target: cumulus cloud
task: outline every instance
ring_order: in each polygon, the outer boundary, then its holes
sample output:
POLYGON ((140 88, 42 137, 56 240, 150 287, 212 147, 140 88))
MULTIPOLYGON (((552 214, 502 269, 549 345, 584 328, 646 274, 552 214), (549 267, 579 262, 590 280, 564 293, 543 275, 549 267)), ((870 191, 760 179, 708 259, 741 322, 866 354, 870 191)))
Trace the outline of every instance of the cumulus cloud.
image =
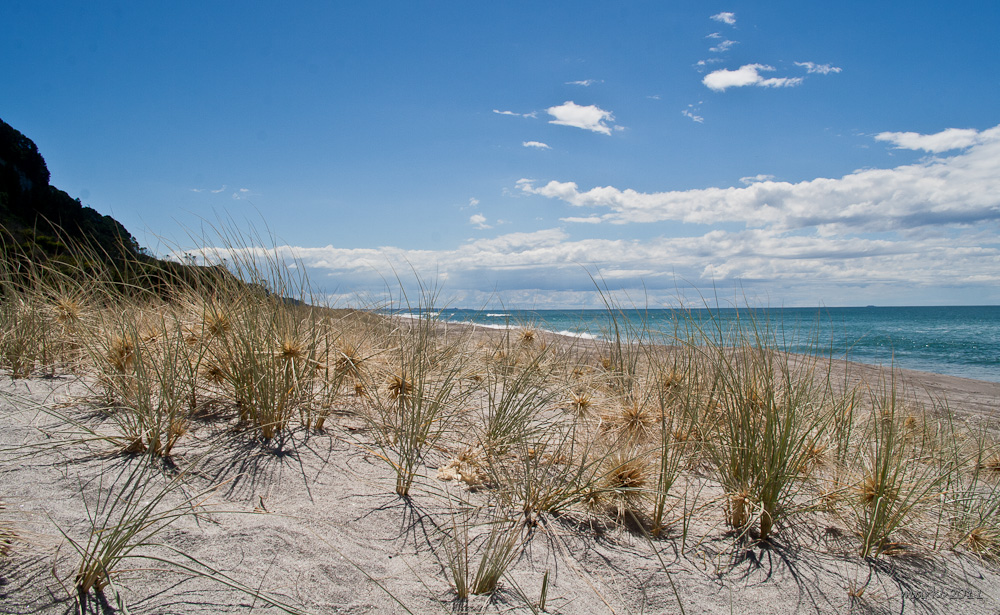
POLYGON ((766 78, 759 73, 774 71, 774 67, 761 64, 748 64, 735 70, 721 69, 708 74, 702 79, 703 84, 712 90, 722 92, 729 88, 734 87, 756 86, 761 87, 790 87, 798 85, 802 82, 802 78, 788 78, 784 77, 766 78))
POLYGON ((710 59, 699 60, 695 65, 696 69, 700 72, 706 69, 709 65, 723 62, 724 60, 720 58, 708 58, 710 59))
POLYGON ((471 216, 468 222, 480 230, 489 229, 493 227, 487 223, 487 218, 483 215, 478 213, 471 216))
POLYGON ((740 182, 746 185, 766 181, 771 181, 775 179, 775 175, 763 174, 759 174, 754 176, 749 176, 740 178, 740 182))
POLYGON ((599 83, 603 83, 603 80, 586 79, 588 80, 572 81, 565 83, 568 85, 577 85, 581 86, 586 87, 599 83))
MULTIPOLYGON (((608 186, 581 191, 576 183, 553 181, 538 187, 533 180, 522 179, 516 184, 523 192, 561 200, 573 206, 607 210, 602 216, 605 221, 622 224, 673 221, 704 224, 740 221, 748 226, 783 231, 813 228, 823 234, 849 232, 864 233, 903 231, 938 225, 967 225, 1000 220, 1000 130, 999 126, 964 138, 960 143, 977 142, 965 151, 952 156, 931 158, 918 163, 887 169, 860 170, 839 178, 821 178, 795 183, 769 181, 752 182, 745 187, 713 188, 653 193, 645 193, 608 186)), ((914 147, 948 147, 936 141, 902 138, 914 147)))
POLYGON ((192 192, 199 193, 205 193, 218 194, 226 191, 228 186, 224 185, 218 189, 203 189, 195 188, 191 189, 192 192))
POLYGON ((727 51, 738 43, 738 41, 728 40, 728 39, 722 41, 716 45, 709 48, 709 51, 717 53, 722 53, 727 51))
POLYGON ((688 118, 697 123, 704 123, 704 118, 696 113, 697 108, 692 105, 690 105, 681 111, 682 115, 688 118))
POLYGON ((546 110, 554 119, 548 123, 575 127, 607 135, 611 135, 611 127, 605 122, 614 122, 613 113, 604 110, 595 105, 581 106, 572 101, 566 101, 561 105, 551 107, 546 110))
POLYGON ((503 110, 493 109, 493 113, 501 115, 510 116, 529 118, 537 118, 537 112, 523 113, 519 113, 507 110, 503 110))
POLYGON ((973 129, 960 129, 950 128, 934 134, 926 135, 913 132, 883 132, 875 135, 875 140, 891 142, 897 149, 921 150, 933 153, 940 153, 952 150, 967 148, 984 142, 991 139, 990 130, 980 133, 973 129))
MULTIPOLYGON (((892 239, 795 235, 764 228, 730 232, 719 230, 683 237, 661 237, 647 240, 573 239, 562 229, 547 229, 529 233, 514 233, 492 238, 475 239, 449 250, 353 249, 330 246, 315 248, 285 246, 239 250, 243 254, 254 251, 258 257, 296 258, 311 271, 332 274, 341 284, 381 286, 386 272, 407 270, 448 281, 448 288, 472 289, 488 295, 496 290, 511 289, 531 298, 528 289, 539 288, 542 300, 561 293, 580 293, 571 300, 577 306, 584 304, 594 284, 587 271, 594 267, 608 279, 646 291, 662 290, 661 296, 674 296, 678 280, 716 285, 725 280, 767 281, 769 285, 789 288, 814 286, 831 301, 842 300, 842 288, 942 286, 969 284, 996 285, 1000 280, 1000 249, 978 246, 968 238, 892 239)), ((208 250, 211 261, 233 256, 233 250, 208 250)), ((805 299, 816 306, 816 295, 805 299)))
POLYGON ((545 143, 537 141, 522 141, 522 146, 527 148, 546 149, 551 149, 550 146, 545 143))
POLYGON ((796 66, 802 67, 807 69, 807 73, 814 74, 812 73, 823 74, 838 73, 842 72, 842 68, 833 66, 829 64, 816 64, 812 62, 795 62, 796 66))
MULTIPOLYGON (((234 190, 230 194, 230 198, 233 200, 245 200, 254 195, 251 190, 247 188, 239 188, 234 190)), ((220 194, 229 192, 229 189, 227 185, 223 185, 220 189, 201 189, 197 188, 191 189, 192 192, 199 193, 220 194)))
POLYGON ((604 220, 598 216, 576 217, 570 217, 566 217, 560 218, 560 221, 569 223, 586 224, 599 224, 604 220))
POLYGON ((736 21, 735 13, 731 12, 720 12, 720 13, 710 16, 712 20, 729 25, 735 25, 736 21))

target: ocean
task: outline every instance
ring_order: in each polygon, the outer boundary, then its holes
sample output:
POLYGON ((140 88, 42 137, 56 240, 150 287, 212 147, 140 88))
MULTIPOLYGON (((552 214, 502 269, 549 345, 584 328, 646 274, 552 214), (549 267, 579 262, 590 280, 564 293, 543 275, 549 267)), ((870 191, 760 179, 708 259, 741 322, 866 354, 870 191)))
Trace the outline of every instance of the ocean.
MULTIPOLYGON (((626 310, 621 313, 633 325, 645 324, 646 329, 657 334, 664 343, 691 338, 691 331, 699 329, 717 338, 731 339, 735 327, 753 327, 790 352, 812 353, 876 365, 894 365, 898 367, 1000 383, 1000 306, 960 306, 956 307, 904 307, 716 309, 670 310, 626 310)), ((613 328, 607 310, 481 310, 443 309, 437 315, 444 321, 474 323, 494 327, 526 326, 566 334, 606 339, 613 328)))

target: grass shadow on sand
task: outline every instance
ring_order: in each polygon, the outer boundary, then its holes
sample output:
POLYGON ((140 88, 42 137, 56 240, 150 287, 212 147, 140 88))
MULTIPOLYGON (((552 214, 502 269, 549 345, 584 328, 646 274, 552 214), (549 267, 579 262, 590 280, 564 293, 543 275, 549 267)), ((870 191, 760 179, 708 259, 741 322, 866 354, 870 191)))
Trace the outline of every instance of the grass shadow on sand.
POLYGON ((198 473, 210 484, 227 486, 219 493, 229 500, 252 501, 266 510, 266 501, 273 487, 281 481, 287 479, 289 472, 296 481, 300 480, 311 502, 310 480, 303 462, 303 455, 299 450, 308 440, 309 435, 304 429, 282 432, 272 440, 264 441, 251 430, 227 428, 209 436, 184 450, 184 455, 206 456, 198 473))

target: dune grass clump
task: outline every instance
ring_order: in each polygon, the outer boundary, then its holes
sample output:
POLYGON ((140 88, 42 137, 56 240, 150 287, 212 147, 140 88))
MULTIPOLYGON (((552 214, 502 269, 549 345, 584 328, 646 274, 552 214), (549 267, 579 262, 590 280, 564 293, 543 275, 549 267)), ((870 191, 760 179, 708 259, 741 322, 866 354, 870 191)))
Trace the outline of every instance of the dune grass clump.
POLYGON ((789 354, 780 347, 774 333, 751 315, 730 334, 718 326, 699 349, 710 367, 712 380, 709 398, 717 418, 704 446, 726 494, 726 523, 741 536, 756 525, 759 540, 767 540, 780 522, 795 510, 795 503, 805 486, 803 472, 817 442, 823 437, 828 421, 822 392, 815 383, 816 358, 804 357, 801 365, 793 365, 789 354))
POLYGON ((241 424, 267 442, 287 433, 297 417, 313 425, 313 409, 324 372, 322 360, 328 351, 325 345, 329 337, 318 311, 306 305, 312 296, 308 280, 299 264, 286 262, 277 248, 257 248, 268 243, 254 231, 242 232, 234 227, 215 228, 217 247, 202 249, 206 262, 225 263, 222 269, 208 268, 199 288, 191 289, 203 300, 197 326, 200 340, 205 349, 204 362, 214 380, 221 383, 229 402, 235 406, 241 424))
POLYGON ((210 351, 213 363, 218 366, 241 421, 265 440, 271 440, 286 431, 302 409, 310 405, 318 373, 320 346, 317 328, 309 315, 279 305, 277 299, 257 296, 256 301, 242 302, 241 308, 226 316, 230 329, 215 339, 210 351))
POLYGON ((157 537, 181 518, 190 514, 204 494, 183 498, 178 502, 170 502, 171 496, 181 493, 183 473, 169 478, 157 471, 155 462, 141 458, 132 463, 123 465, 117 475, 109 476, 101 475, 96 480, 97 499, 92 503, 85 499, 89 528, 86 539, 81 541, 64 532, 64 537, 78 554, 80 559, 73 582, 79 603, 85 606, 92 594, 102 599, 107 590, 114 588, 115 578, 122 573, 124 563, 139 556, 136 552, 159 545, 157 537))
POLYGON ((571 391, 569 395, 568 407, 574 414, 577 418, 585 418, 589 416, 594 405, 594 400, 592 395, 585 390, 579 390, 575 391, 571 391))
POLYGON ((941 448, 941 442, 924 428, 919 434, 907 433, 907 421, 899 412, 902 404, 894 379, 872 392, 870 416, 866 434, 867 443, 861 447, 860 476, 854 489, 856 494, 853 503, 854 521, 861 540, 860 555, 864 557, 876 556, 899 547, 901 543, 891 539, 898 533, 913 529, 922 510, 938 504, 932 496, 948 483, 955 469, 951 458, 941 448))
POLYGON ((962 447, 955 447, 955 468, 965 465, 970 468, 969 472, 956 471, 952 474, 948 491, 947 508, 950 542, 952 548, 964 548, 986 559, 1000 561, 1000 446, 986 433, 979 431, 970 438, 972 443, 967 457, 962 457, 962 447))
POLYGON ((17 535, 13 524, 7 519, 2 517, 6 510, 6 504, 0 499, 0 559, 6 556, 10 553, 17 535))
POLYGON ((120 435, 122 450, 131 453, 150 451, 156 456, 167 457, 178 440, 187 430, 189 418, 194 409, 192 396, 201 350, 197 345, 192 345, 185 336, 182 323, 176 313, 149 304, 112 310, 100 316, 93 328, 85 333, 83 345, 96 371, 96 380, 110 419, 117 425, 120 435))
POLYGON ((458 599, 463 602, 472 595, 493 594, 508 569, 520 554, 524 539, 523 525, 517 520, 505 518, 494 510, 483 525, 475 525, 475 511, 469 510, 467 503, 459 503, 457 507, 461 512, 452 512, 449 526, 442 530, 440 542, 449 579, 458 599))
POLYGON ((656 438, 650 455, 656 478, 656 484, 651 491, 652 509, 650 513, 651 535, 658 537, 664 531, 666 515, 678 498, 674 488, 683 470, 698 451, 699 442, 693 435, 701 401, 693 382, 680 377, 674 367, 661 372, 656 397, 658 414, 655 432, 656 438))
POLYGON ((5 292, 0 295, 0 365, 8 369, 12 379, 21 379, 29 377, 37 365, 47 363, 46 351, 49 350, 49 342, 51 335, 51 323, 39 303, 30 295, 14 292, 5 292))
POLYGON ((433 289, 422 287, 418 304, 412 307, 404 293, 403 300, 410 312, 416 312, 421 317, 400 320, 390 334, 388 345, 391 349, 382 365, 370 372, 376 382, 362 384, 364 391, 382 391, 366 398, 368 410, 366 414, 375 435, 381 458, 391 466, 396 478, 395 492, 402 497, 407 497, 427 454, 435 449, 442 438, 452 430, 455 417, 462 413, 469 391, 460 386, 467 351, 461 339, 445 345, 435 333, 437 325, 434 308, 436 295, 433 289))
POLYGON ((596 489, 591 495, 590 507, 602 510, 612 518, 621 523, 633 519, 638 519, 645 516, 649 496, 654 492, 652 488, 653 476, 649 457, 638 450, 626 448, 613 451, 604 458, 596 489))
POLYGON ((30 283, 26 284, 23 279, 25 275, 20 271, 21 263, 9 257, 4 237, 0 234, 0 249, 4 258, 0 259, 0 366, 10 371, 11 379, 25 378, 30 375, 40 354, 45 329, 41 314, 32 298, 33 293, 30 283))
POLYGON ((245 584, 167 542, 167 533, 183 519, 207 517, 211 512, 207 505, 217 486, 191 491, 189 480, 205 457, 198 458, 182 468, 167 472, 156 457, 147 453, 125 461, 116 472, 102 473, 89 484, 80 485, 86 512, 85 537, 81 539, 69 531, 58 528, 64 539, 77 554, 78 560, 71 583, 77 612, 89 612, 112 605, 120 612, 129 612, 120 590, 119 580, 140 566, 210 580, 284 612, 298 614, 302 611, 245 584), (86 494, 95 491, 92 498, 86 494))
POLYGON ((561 421, 555 421, 523 438, 517 439, 505 455, 487 454, 485 469, 489 484, 496 490, 498 499, 505 507, 520 511, 526 525, 534 526, 546 515, 556 515, 570 510, 602 490, 599 484, 603 462, 611 454, 597 443, 593 434, 584 432, 578 425, 561 421))
POLYGON ((479 387, 483 394, 480 415, 479 446, 493 455, 504 456, 515 443, 532 438, 536 432, 545 428, 545 412, 551 408, 558 392, 546 385, 547 372, 544 363, 544 351, 517 366, 498 363, 486 366, 479 387))
POLYGON ((49 337, 46 350, 51 356, 50 364, 53 368, 58 364, 71 370, 79 364, 81 358, 83 338, 86 333, 86 318, 94 312, 94 307, 88 304, 88 296, 81 290, 68 287, 64 282, 44 291, 44 306, 53 325, 53 332, 49 337))

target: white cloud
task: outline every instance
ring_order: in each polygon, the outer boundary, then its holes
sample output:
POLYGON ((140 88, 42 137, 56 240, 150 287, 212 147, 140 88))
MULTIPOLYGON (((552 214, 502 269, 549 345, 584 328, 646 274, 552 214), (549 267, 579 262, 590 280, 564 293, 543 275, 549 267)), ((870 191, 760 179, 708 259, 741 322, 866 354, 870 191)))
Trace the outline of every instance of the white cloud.
POLYGON ((738 41, 728 40, 728 39, 722 41, 716 45, 710 48, 709 51, 717 53, 722 53, 727 51, 738 43, 738 41))
POLYGON ((991 139, 990 130, 979 133, 973 129, 960 129, 950 128, 935 134, 925 135, 913 132, 883 132, 876 135, 875 140, 891 142, 897 149, 920 150, 936 153, 940 153, 956 149, 964 149, 984 142, 984 140, 991 139))
POLYGON ((823 74, 838 73, 842 72, 842 68, 833 66, 829 64, 824 64, 820 65, 812 62, 794 62, 796 66, 802 67, 807 69, 807 73, 814 74, 812 73, 823 74))
POLYGON ((507 110, 503 110, 493 109, 493 113, 507 116, 511 116, 529 118, 537 118, 537 112, 523 113, 519 113, 507 110))
POLYGON ((632 280, 642 278, 655 278, 663 275, 664 272, 650 269, 622 269, 614 266, 598 268, 598 273, 601 280, 632 280))
POLYGON ((586 87, 599 83, 603 83, 603 80, 586 79, 588 80, 572 81, 565 83, 568 85, 577 85, 581 86, 586 87))
POLYGON ((700 72, 703 72, 709 65, 714 64, 722 63, 724 60, 721 58, 710 58, 708 59, 700 60, 695 64, 695 68, 700 72))
POLYGON ((594 105, 584 106, 578 105, 572 101, 567 101, 561 105, 548 108, 547 112, 555 119, 548 123, 575 127, 607 135, 611 135, 611 128, 605 123, 614 121, 613 114, 594 105))
POLYGON ((476 228, 480 230, 489 229, 493 227, 487 223, 487 218, 483 215, 478 213, 470 216, 469 223, 476 227, 476 228))
POLYGON ((775 179, 775 175, 766 174, 757 174, 759 175, 743 177, 738 180, 743 184, 747 185, 760 182, 768 181, 772 181, 775 179))
POLYGON ((195 188, 191 189, 192 192, 199 193, 205 193, 218 194, 226 191, 228 186, 224 185, 218 189, 203 189, 195 188))
POLYGON ((729 25, 734 25, 736 22, 735 13, 731 12, 721 12, 711 16, 710 19, 722 23, 729 25))
POLYGON ((697 109, 690 105, 688 107, 680 112, 686 117, 697 123, 703 123, 705 119, 701 116, 696 114, 697 109))
MULTIPOLYGON (((755 289, 765 288, 814 289, 804 300, 809 304, 843 302, 845 289, 938 287, 947 288, 971 283, 988 290, 1000 283, 1000 249, 976 246, 976 237, 944 237, 894 240, 790 234, 768 229, 750 229, 732 232, 716 230, 692 236, 655 238, 649 240, 573 239, 562 229, 549 229, 528 233, 513 233, 492 238, 476 239, 449 250, 406 250, 389 247, 370 249, 280 247, 273 249, 256 248, 239 252, 299 259, 312 272, 330 273, 341 285, 383 287, 385 277, 392 279, 391 271, 413 271, 427 279, 448 280, 448 289, 462 289, 482 298, 498 290, 531 301, 565 293, 577 307, 595 299, 589 271, 614 272, 604 277, 639 290, 651 299, 675 297, 678 280, 721 289, 725 280, 750 280, 755 289)), ((212 260, 232 256, 228 250, 210 251, 212 260)), ((996 300, 1000 295, 991 290, 984 300, 996 300)))
POLYGON ((560 218, 560 221, 570 223, 593 224, 597 224, 603 222, 602 218, 598 216, 590 216, 586 217, 568 217, 560 218))
POLYGON ((802 78, 764 78, 759 72, 775 71, 773 67, 761 64, 751 64, 742 66, 738 70, 721 69, 706 75, 701 82, 712 90, 722 92, 729 88, 734 87, 756 86, 761 87, 790 87, 798 85, 802 82, 802 78))
POLYGON ((542 142, 534 141, 522 141, 522 146, 527 148, 546 149, 551 149, 550 146, 542 142))
POLYGON ((532 180, 521 180, 516 184, 523 192, 561 200, 573 206, 609 210, 602 217, 609 222, 621 224, 672 221, 703 224, 740 221, 748 226, 783 232, 813 228, 818 234, 903 232, 944 225, 969 225, 1000 221, 1000 130, 1000 126, 975 134, 977 144, 958 154, 889 169, 860 170, 837 179, 820 178, 796 183, 765 181, 752 183, 746 187, 712 188, 656 193, 645 193, 608 186, 581 192, 575 182, 553 182, 537 187, 532 180))

